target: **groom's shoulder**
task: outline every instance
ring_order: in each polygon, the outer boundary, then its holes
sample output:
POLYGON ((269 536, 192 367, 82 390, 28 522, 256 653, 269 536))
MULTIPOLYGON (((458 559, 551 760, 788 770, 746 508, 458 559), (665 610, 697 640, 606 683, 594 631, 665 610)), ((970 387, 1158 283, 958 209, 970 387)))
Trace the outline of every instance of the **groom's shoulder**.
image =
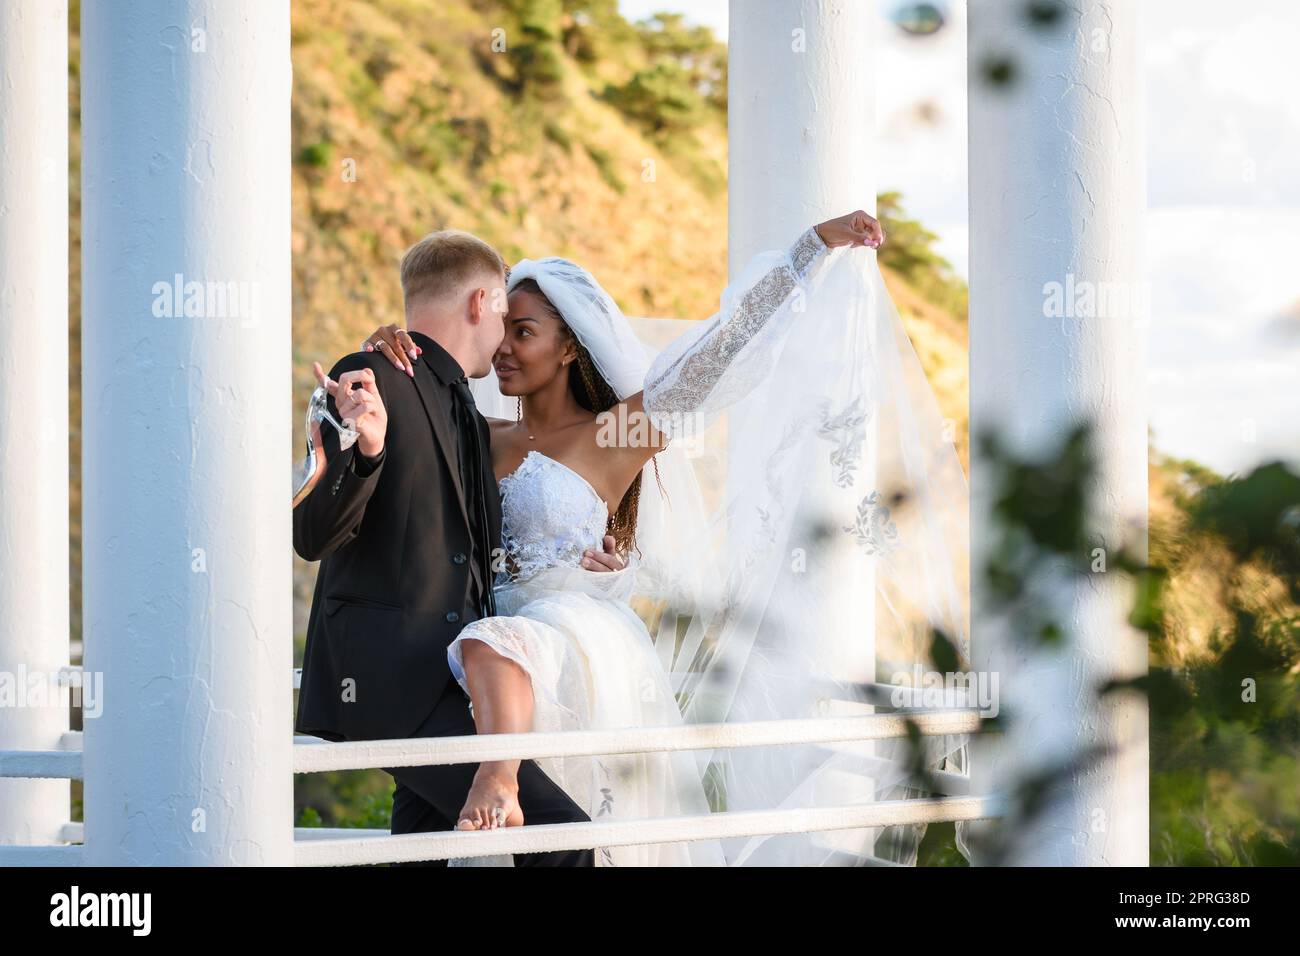
POLYGON ((382 393, 390 376, 405 375, 396 369, 392 363, 379 352, 366 352, 358 351, 344 356, 338 360, 329 372, 329 377, 337 381, 342 374, 366 368, 373 370, 378 385, 382 393))

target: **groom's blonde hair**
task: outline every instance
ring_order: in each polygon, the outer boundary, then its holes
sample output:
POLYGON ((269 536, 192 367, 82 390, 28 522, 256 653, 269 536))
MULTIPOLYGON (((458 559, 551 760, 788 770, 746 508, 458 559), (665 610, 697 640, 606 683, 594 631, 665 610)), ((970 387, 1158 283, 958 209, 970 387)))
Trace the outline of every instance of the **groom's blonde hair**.
POLYGON ((508 269, 504 260, 492 246, 470 233, 455 229, 444 229, 425 236, 406 251, 401 261, 401 281, 407 312, 419 299, 430 298, 439 299, 459 291, 470 283, 495 275, 508 276, 508 269))

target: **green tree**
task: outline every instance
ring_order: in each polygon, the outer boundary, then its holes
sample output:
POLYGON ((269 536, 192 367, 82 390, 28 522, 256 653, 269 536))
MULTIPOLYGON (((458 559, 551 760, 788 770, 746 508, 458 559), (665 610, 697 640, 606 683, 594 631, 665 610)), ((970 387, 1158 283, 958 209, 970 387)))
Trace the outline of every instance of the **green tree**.
POLYGON ((510 0, 509 6, 516 19, 517 36, 507 39, 506 55, 515 72, 517 87, 521 93, 543 100, 558 98, 562 93, 564 49, 561 44, 563 11, 561 0, 510 0))
POLYGON ((604 95, 605 99, 653 135, 662 138, 692 130, 702 122, 704 114, 703 100, 693 87, 688 73, 681 66, 671 63, 660 63, 645 70, 637 71, 626 84, 607 86, 604 95))
POLYGON ((949 261, 935 251, 934 244, 939 237, 916 221, 903 215, 899 191, 887 191, 877 196, 877 213, 886 234, 886 241, 880 250, 879 263, 897 272, 929 302, 950 312, 964 323, 968 316, 968 288, 949 261))

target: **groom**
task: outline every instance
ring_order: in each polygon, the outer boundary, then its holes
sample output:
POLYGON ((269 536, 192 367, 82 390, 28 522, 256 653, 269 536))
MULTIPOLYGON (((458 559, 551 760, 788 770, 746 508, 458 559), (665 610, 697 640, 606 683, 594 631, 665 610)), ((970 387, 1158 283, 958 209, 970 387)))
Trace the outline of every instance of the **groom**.
MULTIPOLYGON (((490 584, 502 530, 499 494, 488 449, 489 425, 474 406, 466 378, 486 375, 504 335, 506 265, 494 248, 466 232, 446 230, 427 236, 407 252, 400 265, 407 326, 418 349, 407 372, 387 349, 344 356, 329 373, 339 385, 329 403, 332 415, 354 421, 359 439, 342 453, 335 430, 322 428, 326 465, 313 490, 293 511, 294 550, 307 561, 321 560, 309 617, 295 732, 337 741, 475 734, 468 697, 449 672, 446 646, 468 622, 495 613, 490 584)), ((454 829, 477 767, 473 764, 384 768, 396 779, 391 828, 393 834, 454 829)), ((518 797, 526 825, 586 821, 590 817, 530 759, 520 765, 518 797)), ((592 849, 514 855, 517 865, 592 866, 592 849)), ((623 566, 609 550, 595 558, 602 571, 623 566)))

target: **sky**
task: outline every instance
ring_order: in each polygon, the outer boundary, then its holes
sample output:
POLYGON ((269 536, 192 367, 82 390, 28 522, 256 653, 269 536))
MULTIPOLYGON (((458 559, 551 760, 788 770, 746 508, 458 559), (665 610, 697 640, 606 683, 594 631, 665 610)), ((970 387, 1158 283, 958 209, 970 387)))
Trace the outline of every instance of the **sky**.
MULTIPOLYGON (((1162 452, 1199 461, 1222 473, 1243 472, 1266 460, 1283 456, 1300 466, 1300 235, 1300 4, 1292 0, 1257 0, 1235 5, 1217 0, 1141 0, 1146 73, 1148 166, 1147 253, 1152 309, 1148 355, 1148 405, 1155 446, 1162 452)), ((895 0, 877 0, 882 13, 878 68, 892 79, 877 86, 878 184, 901 192, 905 211, 938 235, 937 250, 967 276, 966 69, 965 3, 945 3, 951 20, 934 38, 912 40, 883 19, 895 0), (920 103, 930 104, 930 120, 916 119, 920 103)), ((726 37, 728 0, 619 0, 623 14, 636 20, 660 9, 678 12, 726 37)))

